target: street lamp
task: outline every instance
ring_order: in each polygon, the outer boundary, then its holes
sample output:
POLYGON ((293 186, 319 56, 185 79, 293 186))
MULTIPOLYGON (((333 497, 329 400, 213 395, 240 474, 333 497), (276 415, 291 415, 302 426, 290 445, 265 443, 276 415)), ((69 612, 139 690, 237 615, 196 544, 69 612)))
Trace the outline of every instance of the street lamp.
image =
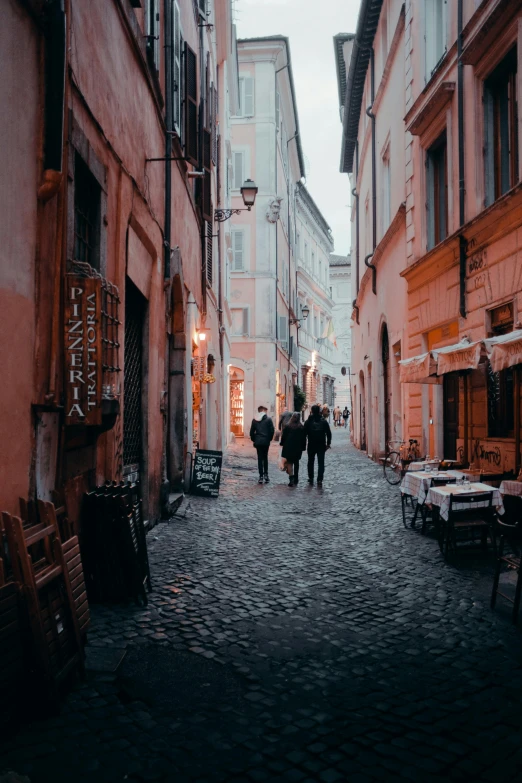
POLYGON ((254 181, 250 179, 245 180, 240 190, 246 209, 216 209, 214 212, 214 217, 217 222, 223 222, 229 219, 234 214, 239 214, 244 211, 251 211, 256 199, 258 188, 254 181))
POLYGON ((302 319, 290 318, 289 321, 290 325, 296 325, 298 329, 299 327, 300 329, 301 322, 302 320, 306 320, 308 316, 310 311, 307 305, 305 305, 301 310, 302 319))

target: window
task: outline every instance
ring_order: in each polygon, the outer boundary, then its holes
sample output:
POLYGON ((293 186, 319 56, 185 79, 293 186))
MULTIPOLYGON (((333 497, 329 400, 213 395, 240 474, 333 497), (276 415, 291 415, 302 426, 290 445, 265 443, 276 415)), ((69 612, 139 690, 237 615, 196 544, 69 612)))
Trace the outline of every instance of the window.
POLYGON ((302 258, 301 257, 301 240, 300 233, 296 231, 296 254, 298 259, 302 258))
POLYGON ((281 345, 284 350, 288 350, 288 321, 286 316, 281 316, 280 314, 279 319, 279 338, 281 345))
POLYGON ((186 157, 192 165, 197 166, 199 165, 198 120, 198 91, 197 68, 197 54, 184 42, 184 104, 183 108, 184 118, 184 148, 186 157))
POLYGON ((382 197, 381 202, 381 219, 382 223, 381 227, 383 236, 391 223, 391 176, 390 153, 389 145, 388 144, 382 158, 382 172, 381 193, 382 197))
POLYGON ((518 181, 518 119, 517 96, 517 47, 515 46, 493 72, 484 82, 484 110, 485 142, 484 146, 485 164, 485 205, 487 206, 515 185, 518 181))
POLYGON ((232 190, 239 190, 245 181, 245 153, 242 151, 233 151, 232 156, 232 165, 233 169, 232 182, 232 190))
POLYGON ((245 232, 241 229, 232 229, 231 233, 232 249, 232 272, 240 272, 245 270, 245 232))
POLYGON ((308 244, 305 240, 304 245, 304 260, 307 267, 309 266, 309 253, 308 244))
POLYGON ((238 114, 235 116, 242 117, 250 117, 254 116, 254 110, 255 106, 254 101, 254 79, 251 77, 239 77, 239 101, 238 114))
MULTIPOLYGON (((513 368, 494 373, 488 360, 486 367, 487 380, 488 426, 488 437, 512 437, 514 433, 514 381, 513 368)), ((490 311, 491 325, 491 335, 495 336, 508 333, 513 330, 513 303, 511 302, 490 311)))
POLYGON ((160 29, 159 0, 146 0, 145 11, 146 33, 146 48, 149 64, 155 71, 159 71, 160 64, 159 60, 160 54, 160 43, 159 39, 160 33, 160 29))
POLYGON ((74 168, 74 260, 88 263, 94 268, 99 269, 100 217, 101 190, 97 181, 80 155, 76 154, 74 168))
POLYGON ((249 336, 249 312, 248 308, 232 308, 231 311, 232 320, 231 331, 232 336, 249 336))
POLYGON ((432 248, 447 237, 448 216, 447 171, 447 150, 446 133, 444 133, 427 152, 426 160, 427 174, 427 199, 426 203, 427 213, 427 246, 428 250, 432 248))
POLYGON ((182 41, 180 18, 180 9, 177 2, 173 2, 172 7, 172 37, 173 41, 172 52, 173 104, 173 128, 181 137, 181 110, 182 102, 181 63, 182 41))
POLYGON ((447 0, 425 0, 425 35, 426 57, 426 81, 428 81, 446 52, 447 46, 447 0))

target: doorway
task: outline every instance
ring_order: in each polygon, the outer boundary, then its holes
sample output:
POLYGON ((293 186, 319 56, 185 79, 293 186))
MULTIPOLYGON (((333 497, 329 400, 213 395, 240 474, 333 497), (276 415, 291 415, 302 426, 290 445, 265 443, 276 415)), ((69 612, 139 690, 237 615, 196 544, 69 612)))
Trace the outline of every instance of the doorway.
POLYGON ((459 375, 455 372, 444 374, 443 387, 443 445, 444 451, 442 456, 446 459, 457 459, 457 443, 459 424, 459 375))
POLYGON ((383 407, 384 417, 384 451, 386 452, 389 442, 392 437, 392 433, 391 412, 392 408, 391 403, 391 388, 392 388, 390 355, 388 331, 385 323, 382 330, 382 354, 383 376, 383 399, 384 403, 383 407))
POLYGON ((123 409, 123 468, 124 480, 130 483, 135 483, 139 481, 143 463, 143 422, 142 399, 143 353, 144 325, 146 306, 146 301, 136 286, 127 277, 125 293, 125 337, 124 360, 123 409))
POLYGON ((236 437, 244 437, 244 375, 243 371, 234 367, 230 367, 230 430, 236 437))

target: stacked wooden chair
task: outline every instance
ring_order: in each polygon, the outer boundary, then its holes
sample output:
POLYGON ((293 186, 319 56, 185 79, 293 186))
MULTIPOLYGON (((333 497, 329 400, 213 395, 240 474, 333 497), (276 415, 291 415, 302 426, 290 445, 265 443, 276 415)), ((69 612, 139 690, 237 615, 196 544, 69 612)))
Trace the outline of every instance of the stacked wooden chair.
MULTIPOLYGON (((75 672, 83 673, 84 665, 83 647, 85 634, 89 623, 89 613, 77 537, 72 535, 62 544, 57 512, 53 503, 41 501, 36 504, 20 501, 21 515, 17 516, 2 512, 2 521, 7 544, 6 551, 8 566, 12 583, 17 585, 25 608, 29 641, 27 648, 30 653, 30 668, 35 672, 35 683, 39 684, 47 701, 57 702, 62 684, 75 672)), ((68 527, 62 507, 62 529, 68 527)))

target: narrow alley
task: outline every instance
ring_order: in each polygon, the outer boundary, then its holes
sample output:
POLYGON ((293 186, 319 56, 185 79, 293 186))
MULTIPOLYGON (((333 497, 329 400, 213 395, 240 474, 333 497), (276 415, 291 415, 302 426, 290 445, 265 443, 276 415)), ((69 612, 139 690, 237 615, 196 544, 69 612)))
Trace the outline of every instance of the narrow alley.
POLYGON ((322 490, 304 483, 291 490, 277 466, 278 449, 271 447, 271 484, 258 487, 255 454, 249 442, 231 447, 226 457, 220 497, 216 500, 188 497, 178 516, 156 527, 148 537, 154 586, 147 606, 93 606, 93 625, 89 637, 87 678, 71 691, 58 716, 31 724, 0 748, 0 769, 15 770, 35 783, 47 781, 270 781, 275 780, 329 783, 403 779, 415 781, 504 781, 518 779, 521 765, 520 698, 522 682, 520 632, 512 627, 502 605, 493 613, 489 608, 492 560, 458 561, 457 567, 445 563, 434 539, 402 526, 399 489, 384 482, 381 469, 349 445, 348 430, 335 431, 322 490))

